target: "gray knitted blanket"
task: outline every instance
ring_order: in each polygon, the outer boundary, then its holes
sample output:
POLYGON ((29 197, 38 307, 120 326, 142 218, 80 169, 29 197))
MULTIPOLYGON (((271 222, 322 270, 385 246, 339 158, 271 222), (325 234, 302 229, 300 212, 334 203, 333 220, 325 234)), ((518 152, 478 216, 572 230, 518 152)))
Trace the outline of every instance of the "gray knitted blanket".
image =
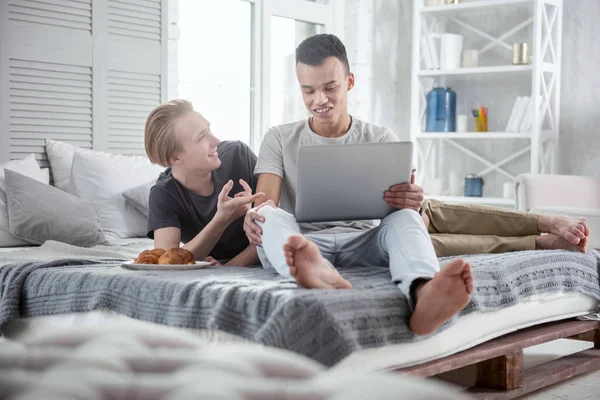
MULTIPOLYGON (((356 350, 426 339, 414 335, 407 326, 409 311, 406 300, 391 282, 387 267, 372 269, 340 267, 339 272, 355 286, 350 290, 311 290, 302 288, 270 271, 260 268, 222 267, 185 271, 135 271, 121 268, 119 260, 128 259, 123 254, 107 249, 82 249, 55 242, 48 242, 42 247, 24 252, 10 253, 0 260, 0 325, 17 318, 87 311, 104 308, 138 319, 174 326, 201 329, 217 329, 267 345, 288 349, 308 356, 328 366, 333 365, 356 350)), ((464 257, 473 265, 476 285, 472 300, 461 315, 477 311, 491 311, 510 306, 528 297, 557 292, 575 292, 600 299, 598 272, 600 257, 594 250, 585 254, 562 251, 530 251, 497 255, 481 255, 464 257)), ((440 331, 456 322, 451 319, 440 331)))

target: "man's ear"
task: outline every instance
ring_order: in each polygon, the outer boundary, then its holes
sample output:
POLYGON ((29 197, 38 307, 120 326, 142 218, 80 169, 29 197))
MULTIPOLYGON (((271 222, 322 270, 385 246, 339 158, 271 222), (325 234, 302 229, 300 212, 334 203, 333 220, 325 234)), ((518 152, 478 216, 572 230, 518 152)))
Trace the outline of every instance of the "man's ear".
POLYGON ((355 81, 355 77, 353 73, 349 71, 347 80, 348 86, 348 90, 350 90, 354 87, 355 81))
POLYGON ((174 152, 169 158, 169 163, 170 165, 179 164, 180 162, 179 154, 178 152, 174 152))

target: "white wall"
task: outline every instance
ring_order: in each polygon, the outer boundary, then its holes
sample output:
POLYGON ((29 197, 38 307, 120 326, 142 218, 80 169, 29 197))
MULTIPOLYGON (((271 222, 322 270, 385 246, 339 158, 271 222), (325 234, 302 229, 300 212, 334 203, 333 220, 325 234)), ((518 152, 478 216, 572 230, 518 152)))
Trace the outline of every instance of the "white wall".
POLYGON ((345 24, 344 40, 352 70, 356 76, 356 86, 350 94, 349 101, 350 112, 357 117, 390 127, 401 139, 408 140, 410 136, 409 128, 410 122, 410 92, 412 9, 412 1, 404 0, 345 0, 345 24))
POLYGON ((600 0, 564 0, 562 80, 559 165, 560 173, 592 176, 600 178, 600 75, 598 71, 600 64, 600 18, 600 0))

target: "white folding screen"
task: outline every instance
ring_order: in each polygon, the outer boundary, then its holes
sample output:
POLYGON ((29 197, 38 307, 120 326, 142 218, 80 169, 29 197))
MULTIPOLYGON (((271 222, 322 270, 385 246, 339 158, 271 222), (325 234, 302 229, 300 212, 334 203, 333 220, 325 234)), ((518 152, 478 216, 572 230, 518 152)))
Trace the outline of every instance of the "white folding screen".
POLYGON ((167 66, 167 0, 2 0, 0 4, 0 161, 22 157, 26 154, 35 153, 41 165, 47 165, 43 139, 50 138, 64 141, 83 147, 129 154, 143 154, 143 131, 145 118, 151 109, 167 98, 166 82, 167 66))
POLYGON ((143 130, 146 117, 150 111, 166 97, 167 25, 166 20, 167 2, 159 0, 108 0, 108 8, 107 27, 109 56, 108 57, 107 91, 108 101, 106 113, 108 123, 107 150, 125 154, 144 154, 143 136, 138 133, 143 130))
POLYGON ((144 138, 139 131, 143 128, 148 113, 161 101, 161 78, 159 74, 152 74, 128 72, 115 70, 108 70, 108 150, 124 154, 144 154, 144 138))
POLYGON ((9 106, 10 158, 22 158, 31 153, 35 153, 44 166, 46 163, 44 147, 44 139, 48 138, 67 141, 82 147, 92 148, 92 71, 90 67, 35 61, 30 61, 11 58, 9 62, 9 106))

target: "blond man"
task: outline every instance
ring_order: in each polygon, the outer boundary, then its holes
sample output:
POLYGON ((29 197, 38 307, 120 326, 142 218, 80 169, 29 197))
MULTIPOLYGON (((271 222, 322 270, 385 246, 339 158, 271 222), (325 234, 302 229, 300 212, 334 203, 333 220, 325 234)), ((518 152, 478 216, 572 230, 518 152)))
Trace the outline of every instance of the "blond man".
POLYGON ((221 141, 212 133, 209 122, 199 113, 194 110, 192 104, 185 100, 173 100, 156 107, 147 118, 145 129, 145 150, 151 162, 167 167, 151 189, 149 199, 148 237, 154 240, 154 247, 167 249, 180 246, 180 243, 194 254, 197 260, 207 259, 216 263, 227 263, 231 265, 249 265, 257 263, 256 247, 249 243, 243 230, 243 219, 252 202, 264 194, 253 194, 257 181, 253 171, 257 160, 255 155, 248 146, 239 141, 221 141))

